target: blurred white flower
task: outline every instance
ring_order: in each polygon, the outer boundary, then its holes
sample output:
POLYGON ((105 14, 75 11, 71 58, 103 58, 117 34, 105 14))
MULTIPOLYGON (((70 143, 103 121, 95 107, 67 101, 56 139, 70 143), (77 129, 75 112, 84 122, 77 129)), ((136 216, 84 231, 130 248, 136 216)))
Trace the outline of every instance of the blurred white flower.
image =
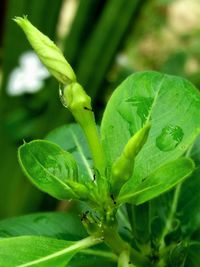
POLYGON ((48 71, 42 64, 36 54, 32 51, 29 51, 22 54, 19 60, 19 67, 16 67, 10 74, 7 87, 7 93, 12 96, 15 96, 20 95, 24 93, 33 93, 37 92, 43 87, 44 83, 44 79, 48 78, 50 75, 48 71))

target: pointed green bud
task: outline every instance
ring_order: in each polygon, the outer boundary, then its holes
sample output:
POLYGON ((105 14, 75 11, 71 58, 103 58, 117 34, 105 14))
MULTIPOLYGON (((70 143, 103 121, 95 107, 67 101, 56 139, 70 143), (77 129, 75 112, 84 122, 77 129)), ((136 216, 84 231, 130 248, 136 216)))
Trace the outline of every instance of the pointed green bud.
POLYGON ((149 132, 151 125, 152 124, 148 123, 132 136, 127 143, 124 148, 122 153, 113 164, 112 169, 112 180, 111 182, 113 190, 114 194, 118 193, 122 185, 132 176, 133 172, 135 158, 145 144, 148 137, 149 132))
POLYGON ((33 48, 37 54, 42 63, 44 64, 49 71, 60 83, 64 84, 68 84, 77 80, 73 70, 69 64, 64 57, 60 49, 46 36, 40 32, 37 28, 32 25, 26 17, 22 18, 23 17, 16 17, 14 20, 22 29, 26 35, 27 38, 33 48))
POLYGON ((151 123, 147 123, 147 124, 133 135, 128 142, 124 148, 123 153, 125 157, 133 160, 142 148, 146 142, 146 140, 147 140, 151 125, 151 123))

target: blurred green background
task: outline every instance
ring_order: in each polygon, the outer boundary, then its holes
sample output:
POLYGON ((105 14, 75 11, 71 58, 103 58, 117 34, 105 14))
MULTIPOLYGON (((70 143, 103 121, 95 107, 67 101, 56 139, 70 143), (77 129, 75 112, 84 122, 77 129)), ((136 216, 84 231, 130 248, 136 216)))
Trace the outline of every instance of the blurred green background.
POLYGON ((126 77, 133 72, 148 69, 155 70, 185 77, 195 84, 199 89, 200 85, 200 0, 194 0, 58 0, 54 1, 44 0, 0 0, 0 7, 0 218, 4 218, 41 210, 63 209, 67 206, 62 203, 58 203, 50 197, 35 189, 23 175, 17 160, 17 148, 24 140, 28 141, 37 138, 44 138, 49 131, 72 120, 69 113, 60 103, 58 91, 59 85, 53 78, 49 77, 47 72, 38 61, 31 49, 23 33, 11 19, 16 16, 28 15, 29 20, 43 32, 55 41, 63 51, 66 57, 74 69, 80 82, 92 98, 97 121, 100 122, 103 110, 114 88, 126 77))

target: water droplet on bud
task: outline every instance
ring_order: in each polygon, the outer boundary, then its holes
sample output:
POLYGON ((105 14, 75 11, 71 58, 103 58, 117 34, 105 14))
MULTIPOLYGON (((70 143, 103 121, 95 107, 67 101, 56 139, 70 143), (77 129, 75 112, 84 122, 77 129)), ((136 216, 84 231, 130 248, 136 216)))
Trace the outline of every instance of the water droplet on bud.
POLYGON ((66 89, 66 85, 60 84, 59 85, 59 94, 60 100, 63 106, 67 108, 68 107, 67 104, 66 99, 64 97, 64 90, 66 89))

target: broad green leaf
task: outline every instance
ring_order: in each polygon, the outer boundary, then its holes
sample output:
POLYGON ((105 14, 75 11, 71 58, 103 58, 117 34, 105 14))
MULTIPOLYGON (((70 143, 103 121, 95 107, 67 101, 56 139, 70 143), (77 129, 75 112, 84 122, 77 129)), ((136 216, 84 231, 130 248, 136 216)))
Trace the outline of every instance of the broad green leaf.
POLYGON ((145 202, 161 194, 170 189, 190 175, 191 175, 194 169, 194 164, 192 160, 187 158, 180 158, 176 160, 168 163, 167 163, 159 168, 154 172, 145 178, 139 185, 134 188, 132 185, 132 180, 129 180, 122 188, 119 195, 118 200, 120 202, 133 201, 133 203, 137 205, 145 202))
POLYGON ((53 267, 55 266, 60 267, 64 267, 67 262, 69 262, 75 253, 75 250, 70 250, 70 246, 72 246, 76 243, 67 241, 59 240, 51 238, 44 237, 30 236, 23 236, 19 237, 4 238, 0 240, 0 266, 9 267, 14 267, 12 266, 19 267, 31 266, 46 267, 53 267), (68 249, 69 251, 65 253, 63 251, 68 249))
POLYGON ((46 139, 55 143, 60 146, 64 150, 69 152, 73 155, 76 160, 79 169, 80 177, 86 179, 88 176, 89 180, 93 179, 93 174, 91 170, 92 166, 92 161, 91 154, 88 147, 87 142, 87 141, 81 128, 78 124, 72 123, 74 124, 65 125, 58 128, 52 131, 47 135, 46 139))
POLYGON ((33 235, 39 236, 54 237, 59 239, 68 240, 77 240, 82 238, 86 236, 86 232, 81 223, 79 216, 69 211, 65 213, 57 212, 48 212, 38 213, 27 215, 22 216, 14 218, 10 218, 0 221, 0 238, 10 237, 12 236, 33 235))
POLYGON ((96 244, 100 241, 93 237, 89 237, 76 242, 60 240, 46 237, 30 236, 23 236, 19 237, 4 238, 0 240, 0 266, 9 267, 24 267, 28 266, 49 267, 64 267, 70 261, 74 254, 83 249, 96 244))
POLYGON ((143 205, 135 206, 137 205, 126 204, 128 215, 131 225, 131 227, 132 235, 137 242, 138 243, 143 245, 147 247, 150 240, 150 229, 149 225, 150 213, 149 203, 144 203, 143 205))
POLYGON ((194 140, 198 133, 200 128, 200 95, 196 88, 189 82, 181 78, 154 72, 141 72, 132 75, 125 80, 116 90, 111 97, 109 101, 103 117, 101 128, 102 140, 104 148, 106 152, 109 163, 112 164, 121 153, 125 145, 133 134, 140 129, 146 121, 151 121, 152 125, 147 141, 135 160, 134 174, 132 178, 132 186, 133 188, 144 178, 148 176, 150 171, 152 172, 162 165, 179 157, 185 152, 194 140))
POLYGON ((116 255, 112 253, 101 249, 102 250, 96 249, 85 249, 87 250, 83 250, 76 254, 76 256, 72 258, 72 259, 67 266, 68 267, 80 267, 84 266, 91 267, 100 267, 104 266, 109 267, 116 267, 117 256, 116 255))
POLYGON ((55 144, 48 141, 41 140, 37 140, 29 143, 26 143, 19 148, 19 161, 23 170, 26 175, 31 181, 34 184, 41 190, 59 199, 63 199, 78 198, 67 184, 67 180, 77 180, 78 172, 77 166, 75 161, 73 157, 67 152, 63 150, 55 144))

